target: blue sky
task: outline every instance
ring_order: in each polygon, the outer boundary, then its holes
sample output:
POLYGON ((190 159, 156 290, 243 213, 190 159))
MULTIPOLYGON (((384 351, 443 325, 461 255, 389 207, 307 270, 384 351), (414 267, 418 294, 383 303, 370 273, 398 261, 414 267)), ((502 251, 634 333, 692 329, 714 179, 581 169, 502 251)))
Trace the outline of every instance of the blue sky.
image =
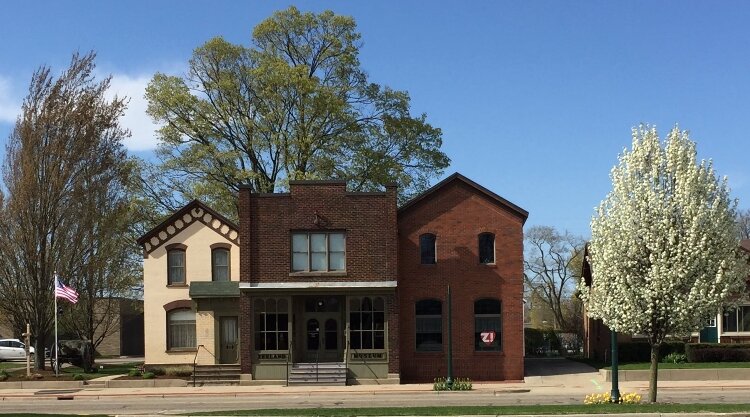
POLYGON ((181 74, 194 48, 217 35, 236 43, 249 44, 252 27, 275 11, 294 4, 303 10, 330 10, 355 17, 363 42, 361 61, 373 81, 410 92, 413 113, 427 113, 430 122, 444 131, 444 149, 453 161, 445 175, 457 170, 531 212, 527 226, 545 224, 588 237, 592 210, 610 189, 609 172, 623 148, 630 145, 630 128, 640 123, 654 123, 664 135, 675 123, 691 132, 702 158, 713 158, 718 174, 726 175, 742 209, 750 207, 749 139, 747 123, 750 107, 750 3, 681 1, 575 2, 477 2, 468 7, 462 2, 350 1, 300 2, 70 1, 35 1, 4 5, 0 36, 0 140, 6 140, 33 71, 43 63, 60 72, 67 64, 73 51, 97 50, 100 73, 113 75, 116 92, 131 96, 131 107, 123 123, 135 132, 127 147, 137 155, 148 156, 156 143, 145 109, 143 89, 154 72, 181 74))

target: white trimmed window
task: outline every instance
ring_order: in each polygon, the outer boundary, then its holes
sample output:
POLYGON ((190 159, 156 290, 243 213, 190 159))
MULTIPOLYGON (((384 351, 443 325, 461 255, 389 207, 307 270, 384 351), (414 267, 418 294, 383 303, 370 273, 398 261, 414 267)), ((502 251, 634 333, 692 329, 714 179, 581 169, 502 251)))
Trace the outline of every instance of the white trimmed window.
POLYGON ((292 234, 292 258, 291 260, 293 272, 330 272, 345 271, 346 267, 346 238, 344 233, 338 232, 333 233, 305 232, 296 232, 292 234))
POLYGON ((196 348, 196 316, 195 311, 188 309, 176 309, 167 313, 168 324, 167 345, 167 349, 187 349, 196 348))
POLYGON ((742 305, 744 306, 739 306, 735 309, 725 309, 723 313, 722 322, 722 332, 750 332, 750 305, 742 305))

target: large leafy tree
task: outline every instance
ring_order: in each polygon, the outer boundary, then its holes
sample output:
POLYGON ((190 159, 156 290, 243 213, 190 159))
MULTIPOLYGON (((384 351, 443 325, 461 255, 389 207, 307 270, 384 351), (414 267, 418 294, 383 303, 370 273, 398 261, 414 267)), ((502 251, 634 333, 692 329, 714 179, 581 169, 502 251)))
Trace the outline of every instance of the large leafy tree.
POLYGON ((155 74, 146 92, 150 115, 164 126, 159 130, 162 177, 167 183, 153 195, 163 199, 201 197, 228 214, 236 214, 234 196, 241 185, 248 186, 258 192, 272 192, 283 188, 289 179, 346 179, 354 190, 371 190, 388 183, 397 183, 402 191, 402 199, 421 190, 448 165, 449 159, 440 149, 442 142, 442 132, 428 123, 424 114, 411 115, 409 94, 370 82, 359 61, 360 37, 353 19, 326 11, 319 14, 305 13, 291 7, 278 12, 255 27, 250 46, 234 45, 219 37, 210 40, 195 50, 184 77, 155 74))
POLYGON ((534 226, 525 233, 524 279, 527 290, 532 293, 552 312, 556 323, 555 327, 566 332, 576 332, 582 323, 581 317, 576 315, 577 300, 575 296, 576 286, 580 273, 580 262, 583 245, 582 239, 566 232, 562 233, 550 226, 534 226))
POLYGON ((717 178, 711 162, 697 161, 696 147, 685 130, 671 129, 663 146, 654 127, 641 126, 633 130, 632 149, 624 151, 611 173, 613 189, 601 203, 591 223, 590 260, 593 277, 592 287, 579 286, 590 317, 601 319, 612 331, 645 334, 651 346, 650 401, 656 401, 659 347, 667 335, 686 334, 700 328, 707 318, 715 315, 723 303, 743 289, 748 270, 746 261, 739 252, 735 219, 737 203, 730 198, 726 179, 717 178))
POLYGON ((0 215, 0 310, 9 317, 15 329, 21 329, 30 322, 35 347, 37 367, 43 368, 45 344, 51 340, 54 313, 53 276, 55 271, 80 293, 79 303, 64 315, 77 335, 97 341, 95 337, 113 331, 112 299, 124 294, 138 277, 133 272, 133 247, 124 242, 122 232, 127 226, 128 200, 122 190, 130 171, 122 141, 129 133, 118 124, 127 103, 123 98, 106 99, 109 77, 97 82, 93 76, 95 54, 74 55, 69 67, 56 79, 48 67, 42 67, 34 73, 22 110, 9 139, 2 172, 5 192, 0 215))

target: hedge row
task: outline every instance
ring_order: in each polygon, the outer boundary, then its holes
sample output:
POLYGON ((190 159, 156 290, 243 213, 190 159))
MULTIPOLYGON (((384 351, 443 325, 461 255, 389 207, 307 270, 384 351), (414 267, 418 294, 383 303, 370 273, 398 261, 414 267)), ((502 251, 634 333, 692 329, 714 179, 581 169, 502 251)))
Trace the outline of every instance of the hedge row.
MULTIPOLYGON (((646 342, 629 342, 618 344, 618 358, 620 362, 650 362, 650 344, 646 342)), ((679 353, 684 354, 686 350, 686 343, 679 341, 668 341, 670 342, 665 342, 660 346, 659 355, 660 359, 671 353, 679 353)))
POLYGON ((741 362, 750 361, 750 343, 729 343, 725 344, 711 343, 697 343, 686 345, 685 353, 689 362, 741 362))

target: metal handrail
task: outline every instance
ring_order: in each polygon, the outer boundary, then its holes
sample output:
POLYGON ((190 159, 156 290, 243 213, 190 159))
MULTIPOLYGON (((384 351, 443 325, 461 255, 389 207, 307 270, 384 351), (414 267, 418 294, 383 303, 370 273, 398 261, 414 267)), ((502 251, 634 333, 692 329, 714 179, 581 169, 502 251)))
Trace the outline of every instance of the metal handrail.
POLYGON ((215 362, 218 361, 214 354, 203 345, 201 344, 202 345, 198 345, 194 358, 193 365, 193 386, 195 386, 196 380, 196 375, 197 359, 200 349, 202 348, 207 352, 214 358, 215 362))
POLYGON ((290 339, 288 342, 288 349, 286 361, 286 384, 287 388, 289 386, 290 372, 289 366, 291 361, 293 360, 292 357, 293 345, 290 339))

